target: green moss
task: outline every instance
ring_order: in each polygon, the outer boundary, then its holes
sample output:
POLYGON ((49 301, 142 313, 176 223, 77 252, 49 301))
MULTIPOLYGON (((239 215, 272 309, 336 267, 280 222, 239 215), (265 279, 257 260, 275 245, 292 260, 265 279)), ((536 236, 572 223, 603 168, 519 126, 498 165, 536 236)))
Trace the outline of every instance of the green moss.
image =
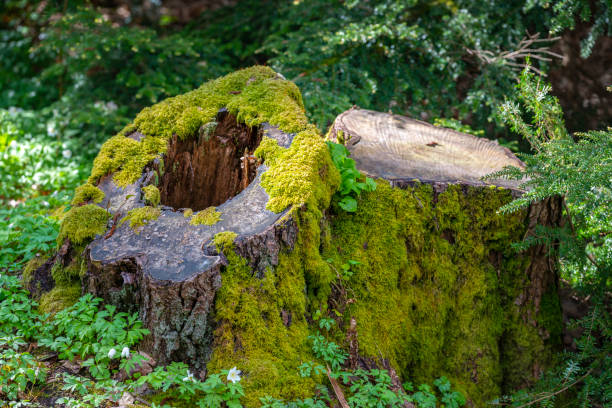
POLYGON ((73 285, 68 285, 64 286, 62 285, 54 287, 52 290, 42 295, 39 304, 39 310, 44 313, 54 314, 74 304, 80 298, 82 291, 79 284, 75 284, 73 285))
POLYGON ((110 215, 107 211, 94 204, 83 205, 85 206, 74 207, 68 211, 63 219, 57 239, 58 246, 62 245, 66 238, 70 239, 73 245, 79 246, 87 243, 97 235, 101 234, 105 231, 110 215))
POLYGON ((143 186, 142 190, 144 193, 144 198, 146 203, 155 207, 155 206, 159 205, 160 201, 160 192, 158 188, 154 185, 149 185, 144 187, 143 186))
POLYGON ((121 225, 129 220, 129 226, 135 230, 136 234, 140 233, 139 232, 139 228, 149 223, 149 221, 157 219, 161 214, 161 212, 159 208, 148 206, 133 209, 129 211, 126 216, 121 219, 119 225, 121 225))
POLYGON ((75 256, 67 266, 63 266, 60 261, 55 263, 51 270, 51 274, 56 284, 61 285, 67 285, 75 283, 80 281, 86 271, 86 263, 84 259, 79 256, 75 256))
POLYGON ((326 145, 314 127, 308 127, 307 129, 296 134, 290 147, 286 149, 274 145, 275 141, 268 138, 264 139, 255 153, 257 157, 262 158, 269 169, 263 174, 261 183, 270 197, 267 207, 271 211, 280 212, 292 205, 297 206, 309 203, 311 208, 316 208, 318 203, 325 202, 329 203, 329 199, 338 188, 340 181, 339 173, 333 164, 326 145))
POLYGON ((213 354, 207 366, 208 372, 216 372, 236 366, 244 373, 241 383, 244 387, 245 397, 240 401, 247 407, 260 406, 259 398, 267 395, 287 399, 303 398, 314 395, 315 382, 309 378, 301 378, 298 374, 298 366, 303 362, 313 359, 307 339, 309 331, 305 316, 303 288, 305 284, 303 276, 284 274, 268 270, 262 280, 255 276, 250 269, 246 260, 235 254, 232 249, 232 243, 236 236, 234 232, 224 232, 216 235, 214 241, 227 257, 229 265, 222 273, 222 284, 216 295, 215 306, 215 319, 218 323, 214 336, 213 354), (297 297, 300 301, 292 302, 297 297))
POLYGON ((213 241, 218 251, 231 250, 233 246, 233 242, 238 235, 234 232, 230 231, 226 231, 215 234, 213 241))
POLYGON ((193 214, 193 210, 189 208, 185 210, 183 215, 184 215, 185 218, 191 217, 193 214))
POLYGON ((362 263, 353 270, 353 276, 342 284, 354 300, 344 304, 344 322, 356 318, 360 353, 375 360, 384 357, 397 369, 402 379, 417 383, 429 383, 443 374, 477 406, 484 406, 488 400, 509 390, 508 385, 529 377, 530 361, 541 360, 550 351, 538 334, 541 328, 524 322, 521 313, 513 303, 524 286, 528 284, 524 275, 529 260, 510 249, 509 243, 520 240, 525 233, 524 212, 508 216, 497 215, 496 210, 511 199, 509 191, 453 186, 436 196, 429 185, 420 185, 404 190, 391 188, 387 182, 379 181, 377 191, 362 194, 357 211, 351 214, 342 212, 329 219, 328 232, 322 243, 324 258, 331 258, 337 267, 351 259, 362 263), (513 339, 506 344, 503 339, 513 339))
POLYGON ((213 354, 207 367, 210 372, 236 366, 244 372, 243 384, 246 395, 242 402, 248 407, 260 406, 259 397, 267 395, 287 400, 312 397, 315 383, 324 379, 300 378, 298 368, 302 363, 315 360, 307 338, 311 331, 307 319, 309 311, 325 307, 331 288, 334 272, 319 253, 323 212, 330 204, 331 197, 339 185, 339 176, 330 159, 327 148, 313 128, 297 134, 290 149, 281 148, 271 139, 264 138, 256 154, 270 167, 263 176, 270 175, 262 182, 271 198, 267 208, 279 212, 290 206, 294 206, 284 217, 297 222, 299 234, 293 250, 279 253, 279 266, 267 270, 261 279, 251 271, 246 261, 232 252, 230 243, 235 239, 235 233, 228 232, 217 234, 214 241, 227 257, 229 264, 222 274, 222 285, 215 298, 216 321, 220 322, 214 336, 213 354))
POLYGON ((210 207, 198 212, 191 218, 190 223, 192 225, 213 225, 221 220, 221 212, 216 211, 216 207, 210 207))
POLYGON ((22 272, 21 280, 24 287, 28 287, 31 281, 33 272, 45 263, 46 259, 42 256, 36 256, 27 263, 22 272))
POLYGON ((104 192, 97 187, 91 184, 87 183, 78 187, 75 191, 74 197, 71 203, 72 206, 76 206, 85 203, 91 203, 96 204, 102 202, 105 196, 104 192))
POLYGON ((95 184, 103 176, 115 172, 114 181, 120 186, 124 187, 138 180, 145 165, 166 150, 169 139, 175 134, 183 140, 197 135, 201 127, 213 121, 220 108, 225 107, 241 122, 253 126, 266 122, 273 124, 288 132, 297 132, 306 129, 307 122, 300 93, 295 84, 278 78, 275 72, 268 67, 254 66, 206 83, 194 91, 165 100, 151 107, 143 109, 131 125, 127 126, 123 131, 105 142, 95 160, 89 182, 95 184), (147 136, 138 141, 124 136, 134 131, 138 131, 147 136))

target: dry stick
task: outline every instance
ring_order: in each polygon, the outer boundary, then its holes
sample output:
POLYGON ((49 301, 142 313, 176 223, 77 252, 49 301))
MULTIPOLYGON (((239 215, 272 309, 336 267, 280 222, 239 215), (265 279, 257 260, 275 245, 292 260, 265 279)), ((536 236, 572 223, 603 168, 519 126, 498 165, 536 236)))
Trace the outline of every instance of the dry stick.
MULTIPOLYGON (((481 61, 487 64, 492 64, 502 60, 507 65, 513 68, 524 68, 528 67, 526 63, 520 64, 517 60, 529 57, 537 60, 548 61, 552 60, 549 56, 557 58, 562 58, 563 56, 550 50, 547 46, 535 47, 531 46, 535 44, 552 42, 561 38, 557 37, 542 39, 538 38, 540 34, 534 34, 522 39, 517 46, 517 49, 509 51, 504 51, 497 53, 487 50, 467 49, 467 52, 472 55, 476 55, 481 61)), ((543 72, 533 66, 529 66, 530 69, 539 74, 545 76, 543 72)))
POLYGON ((346 400, 342 390, 339 385, 337 381, 331 375, 331 371, 328 365, 326 365, 327 373, 328 378, 331 384, 335 394, 342 408, 350 408, 346 400))
POLYGON ((589 369, 585 374, 572 383, 566 386, 555 392, 545 395, 526 404, 520 406, 517 408, 522 408, 530 406, 536 403, 550 398, 563 392, 585 379, 592 371, 592 369, 589 369))

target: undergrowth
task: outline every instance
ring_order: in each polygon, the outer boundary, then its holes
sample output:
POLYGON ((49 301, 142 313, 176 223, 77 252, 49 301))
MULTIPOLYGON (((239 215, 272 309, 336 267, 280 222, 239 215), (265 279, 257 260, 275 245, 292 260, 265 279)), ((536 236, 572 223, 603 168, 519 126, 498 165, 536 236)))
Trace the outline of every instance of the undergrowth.
MULTIPOLYGON (((47 393, 54 395, 54 405, 75 408, 88 408, 115 405, 126 396, 136 395, 144 387, 156 391, 144 397, 147 405, 162 408, 194 406, 204 408, 220 407, 237 408, 242 406, 241 399, 244 395, 241 380, 250 373, 241 373, 239 367, 232 367, 204 377, 191 371, 188 365, 178 362, 156 367, 146 375, 138 369, 151 361, 147 355, 137 350, 138 344, 148 332, 136 316, 117 312, 113 306, 101 304, 102 300, 88 295, 82 296, 77 303, 51 316, 39 312, 37 303, 31 299, 16 277, 0 275, 0 401, 7 406, 42 406, 36 402, 47 393), (57 367, 68 366, 76 364, 77 370, 69 373, 57 367)), ((346 370, 347 353, 327 337, 336 323, 331 319, 321 318, 318 323, 320 329, 310 337, 314 354, 319 360, 305 363, 295 369, 305 378, 317 373, 327 375, 328 381, 317 386, 317 393, 310 399, 286 402, 270 397, 261 398, 261 406, 265 408, 298 407, 326 407, 336 398, 346 398, 350 407, 401 407, 408 402, 415 403, 417 408, 458 407, 465 405, 465 397, 451 390, 451 385, 443 376, 434 382, 434 388, 422 383, 416 390, 409 382, 397 388, 386 369, 346 370), (333 386, 339 384, 342 391, 333 386)))

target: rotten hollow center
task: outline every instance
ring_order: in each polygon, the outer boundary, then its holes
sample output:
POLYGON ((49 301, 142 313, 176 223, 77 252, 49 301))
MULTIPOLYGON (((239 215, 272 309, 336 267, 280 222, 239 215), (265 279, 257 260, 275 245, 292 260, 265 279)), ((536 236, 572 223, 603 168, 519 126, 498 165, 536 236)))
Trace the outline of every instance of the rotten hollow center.
POLYGON ((164 158, 164 172, 160 183, 161 203, 176 208, 190 208, 197 211, 213 206, 217 206, 234 197, 249 185, 255 177, 257 164, 252 155, 262 139, 262 130, 257 127, 251 127, 237 122, 234 116, 226 112, 220 112, 216 119, 216 124, 212 122, 201 127, 198 134, 187 140, 179 140, 175 135, 171 140, 164 158))

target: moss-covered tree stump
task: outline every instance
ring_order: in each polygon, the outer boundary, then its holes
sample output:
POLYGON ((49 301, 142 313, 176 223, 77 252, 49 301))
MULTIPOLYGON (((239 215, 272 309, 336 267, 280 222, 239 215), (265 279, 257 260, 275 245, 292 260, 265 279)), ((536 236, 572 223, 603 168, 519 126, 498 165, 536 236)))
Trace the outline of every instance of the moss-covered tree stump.
POLYGON ((541 247, 519 255, 509 246, 531 232, 536 222, 555 225, 561 216, 556 200, 536 204, 527 212, 504 217, 495 211, 522 191, 504 181, 482 182, 479 177, 507 165, 522 165, 510 152, 490 142, 398 117, 355 109, 338 116, 329 137, 343 140, 352 152, 360 170, 377 179, 377 190, 360 196, 356 213, 345 213, 331 200, 341 181, 322 136, 306 119, 299 89, 267 67, 252 67, 204 84, 198 89, 143 110, 129 126, 102 146, 87 184, 77 190, 58 237, 58 254, 35 272, 31 288, 50 289, 42 298, 49 304, 80 287, 129 312, 137 312, 151 333, 141 346, 160 363, 183 360, 202 373, 237 367, 244 372, 245 405, 256 406, 264 395, 290 399, 312 396, 318 378, 301 378, 297 367, 315 358, 308 336, 318 331, 317 317, 330 316, 338 323, 330 335, 351 353, 346 364, 354 367, 386 367, 396 374, 394 381, 428 382, 445 374, 476 406, 510 388, 530 382, 539 375, 560 335, 561 316, 556 291, 556 263, 541 247))
POLYGON ((331 218, 329 237, 332 254, 360 261, 362 265, 351 286, 357 301, 348 307, 350 315, 357 319, 363 354, 373 357, 379 353, 403 374, 424 381, 442 372, 459 382, 470 398, 480 407, 484 400, 529 384, 539 376, 550 362, 552 349, 561 343, 561 314, 558 296, 557 262, 542 245, 518 254, 510 245, 534 233, 536 225, 559 225, 561 214, 561 199, 549 199, 532 205, 528 210, 513 215, 499 215, 497 209, 522 193, 519 182, 496 179, 483 181, 483 177, 508 166, 524 167, 509 150, 491 141, 400 116, 352 108, 337 117, 327 137, 346 144, 359 170, 378 181, 378 190, 364 195, 355 214, 340 214, 331 218))

